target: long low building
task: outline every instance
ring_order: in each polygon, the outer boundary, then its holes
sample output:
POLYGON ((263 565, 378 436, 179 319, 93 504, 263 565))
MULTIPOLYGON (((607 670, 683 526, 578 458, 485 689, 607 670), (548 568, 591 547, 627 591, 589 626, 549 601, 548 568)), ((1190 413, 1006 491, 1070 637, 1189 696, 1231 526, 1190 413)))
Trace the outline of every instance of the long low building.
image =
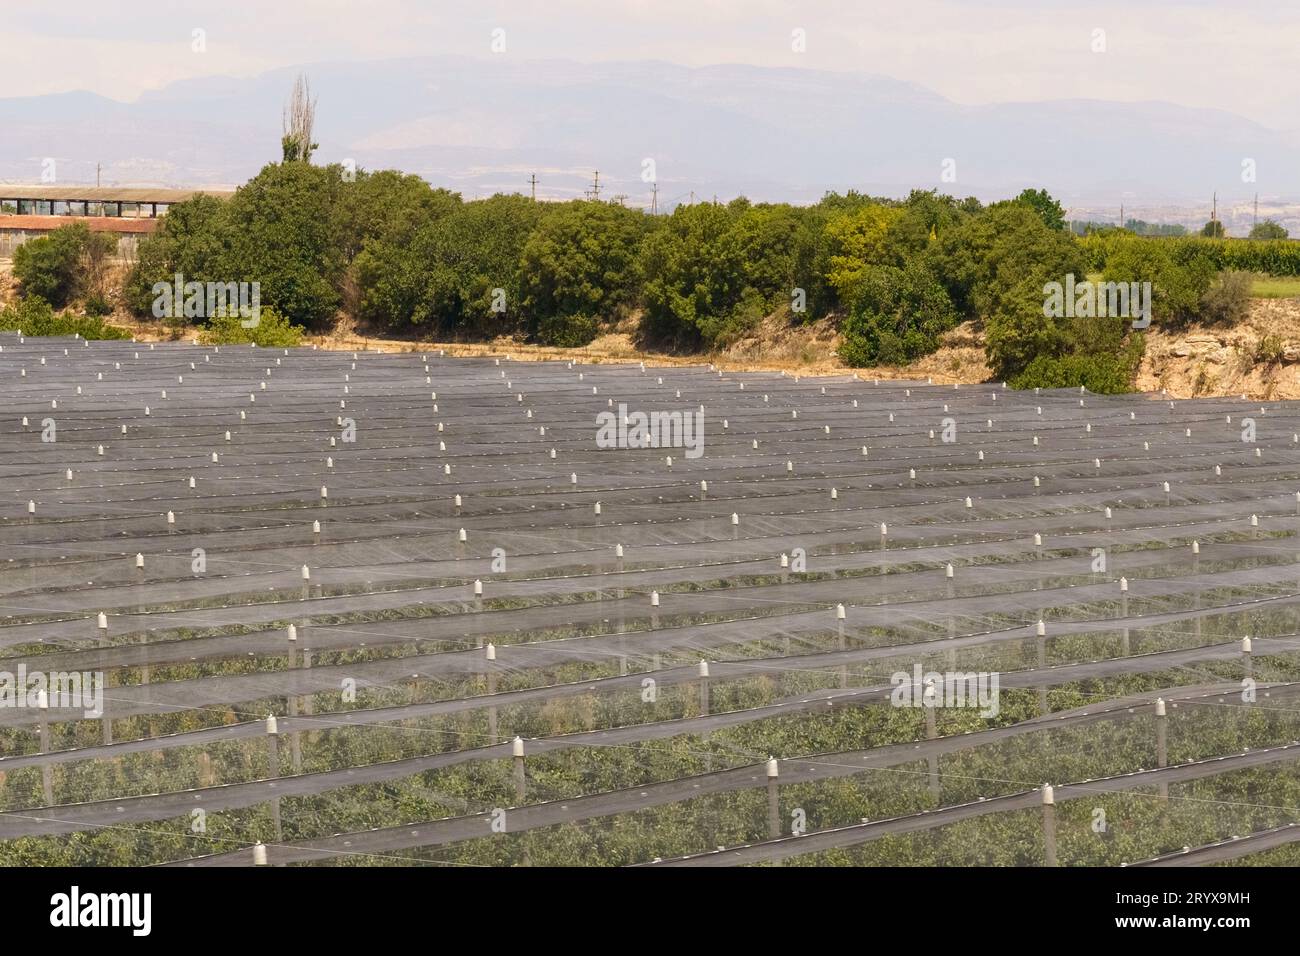
POLYGON ((17 247, 29 239, 37 238, 72 221, 84 221, 91 230, 119 234, 119 253, 126 255, 133 252, 139 236, 152 233, 171 205, 204 194, 226 199, 234 193, 228 190, 171 189, 148 187, 100 187, 85 185, 0 185, 0 258, 10 258, 17 247))

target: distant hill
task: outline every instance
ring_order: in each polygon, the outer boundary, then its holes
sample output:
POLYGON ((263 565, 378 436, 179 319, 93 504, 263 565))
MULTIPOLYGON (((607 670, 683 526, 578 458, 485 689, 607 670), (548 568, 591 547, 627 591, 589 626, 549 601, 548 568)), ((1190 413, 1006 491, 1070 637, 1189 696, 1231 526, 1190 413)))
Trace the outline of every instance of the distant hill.
MULTIPOLYGON (((1132 210, 1163 202, 1205 202, 1216 188, 1223 202, 1243 202, 1257 190, 1270 197, 1300 197, 1300 164, 1293 163, 1297 138, 1223 111, 1191 109, 1162 102, 1127 103, 1081 100, 968 107, 953 103, 923 87, 882 76, 733 65, 691 69, 660 62, 580 63, 490 58, 433 57, 358 63, 304 65, 319 100, 317 127, 321 163, 351 158, 365 168, 398 167, 472 195, 527 190, 528 175, 537 172, 543 197, 579 196, 598 168, 605 196, 625 193, 633 204, 649 203, 650 187, 640 179, 643 158, 655 160, 663 206, 696 197, 748 195, 756 199, 814 200, 829 188, 899 194, 915 186, 995 199, 1030 185, 1046 187, 1068 204, 1088 208, 1128 199, 1132 210), (1259 183, 1242 183, 1241 162, 1255 159, 1259 183), (956 160, 956 182, 940 181, 944 158, 956 160)), ((0 100, 0 180, 34 182, 43 157, 56 157, 60 181, 94 181, 96 162, 103 162, 105 182, 207 185, 240 183, 278 155, 281 109, 297 67, 246 79, 212 78, 175 83, 126 105, 84 92, 0 100)))

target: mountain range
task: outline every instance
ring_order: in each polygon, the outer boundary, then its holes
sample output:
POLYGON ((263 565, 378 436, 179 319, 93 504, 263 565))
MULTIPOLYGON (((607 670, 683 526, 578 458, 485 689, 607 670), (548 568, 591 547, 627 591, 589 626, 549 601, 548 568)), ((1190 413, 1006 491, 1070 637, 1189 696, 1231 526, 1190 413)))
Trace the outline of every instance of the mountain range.
POLYGON ((236 185, 279 156, 282 109, 296 73, 305 72, 317 97, 316 162, 353 161, 362 168, 400 168, 473 197, 500 191, 528 192, 535 173, 541 198, 570 198, 588 191, 598 170, 602 196, 626 195, 628 204, 649 205, 654 178, 661 210, 691 199, 747 195, 756 200, 812 201, 832 188, 898 196, 918 187, 993 200, 1031 186, 1047 188, 1074 211, 1127 203, 1131 216, 1146 208, 1208 201, 1216 190, 1224 204, 1247 201, 1257 191, 1270 202, 1300 197, 1300 165, 1290 161, 1300 140, 1295 132, 1272 130, 1232 113, 1157 102, 1067 100, 971 106, 955 103, 921 86, 879 75, 737 65, 692 68, 654 61, 588 63, 442 56, 374 61, 316 63, 246 78, 210 77, 176 82, 127 104, 82 91, 0 100, 0 181, 37 182, 45 157, 53 157, 59 182, 95 182, 97 163, 104 183, 186 186, 236 185), (1242 177, 1246 160, 1253 161, 1257 182, 1242 177))

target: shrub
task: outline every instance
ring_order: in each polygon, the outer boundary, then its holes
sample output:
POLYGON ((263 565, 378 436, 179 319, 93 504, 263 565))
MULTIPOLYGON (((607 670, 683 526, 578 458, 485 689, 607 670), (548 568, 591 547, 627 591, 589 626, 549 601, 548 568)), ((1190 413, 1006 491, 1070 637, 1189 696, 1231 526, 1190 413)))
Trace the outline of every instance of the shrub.
POLYGON ((1132 382, 1142 350, 1142 338, 1135 337, 1131 340, 1137 347, 1130 345, 1118 354, 1066 355, 1057 357, 1042 355, 1037 357, 1021 372, 1008 381, 1011 386, 1018 389, 1039 388, 1077 388, 1082 386, 1095 393, 1116 394, 1132 391, 1132 382))
POLYGON ((599 333, 599 325, 594 317, 583 315, 551 316, 540 321, 538 325, 537 338, 540 343, 554 347, 573 348, 589 345, 599 333))
POLYGON ((87 295, 85 302, 85 310, 87 315, 95 317, 103 317, 111 314, 114 309, 103 294, 97 292, 87 295))
POLYGON ((78 295, 97 296, 102 298, 108 259, 116 249, 117 239, 113 234, 91 232, 85 222, 73 222, 18 247, 13 256, 13 272, 19 280, 23 296, 38 296, 57 308, 61 308, 78 295))
POLYGON ((0 331, 20 331, 29 336, 64 336, 79 335, 85 339, 124 339, 129 337, 128 332, 107 324, 97 317, 82 317, 56 314, 51 305, 39 296, 32 295, 0 311, 0 331))
POLYGON ((1249 311, 1253 274, 1238 270, 1229 270, 1221 273, 1201 297, 1200 309, 1203 320, 1210 323, 1235 323, 1245 318, 1249 311))
POLYGON ((212 319, 200 334, 200 340, 205 344, 215 345, 254 344, 260 347, 291 347, 299 345, 305 330, 301 327, 292 324, 272 307, 262 307, 257 326, 250 328, 244 327, 238 314, 212 319))
POLYGON ((1274 334, 1266 334, 1257 341, 1252 351, 1252 358, 1255 363, 1280 363, 1283 359, 1285 344, 1284 338, 1274 334))

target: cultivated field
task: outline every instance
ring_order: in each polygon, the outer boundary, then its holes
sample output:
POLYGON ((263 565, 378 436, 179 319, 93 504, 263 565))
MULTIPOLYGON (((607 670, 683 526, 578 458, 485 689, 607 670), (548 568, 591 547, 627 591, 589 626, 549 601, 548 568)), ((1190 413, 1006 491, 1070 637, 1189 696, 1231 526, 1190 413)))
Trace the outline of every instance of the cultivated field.
POLYGON ((880 380, 479 358, 0 337, 0 682, 37 672, 102 676, 102 714, 11 693, 0 711, 0 862, 64 864, 536 865, 1296 863, 1300 796, 1300 407, 1293 403, 1025 391, 880 380), (600 416, 702 412, 702 447, 600 447, 600 416), (976 705, 944 698, 947 674, 976 675, 996 692, 976 705))

